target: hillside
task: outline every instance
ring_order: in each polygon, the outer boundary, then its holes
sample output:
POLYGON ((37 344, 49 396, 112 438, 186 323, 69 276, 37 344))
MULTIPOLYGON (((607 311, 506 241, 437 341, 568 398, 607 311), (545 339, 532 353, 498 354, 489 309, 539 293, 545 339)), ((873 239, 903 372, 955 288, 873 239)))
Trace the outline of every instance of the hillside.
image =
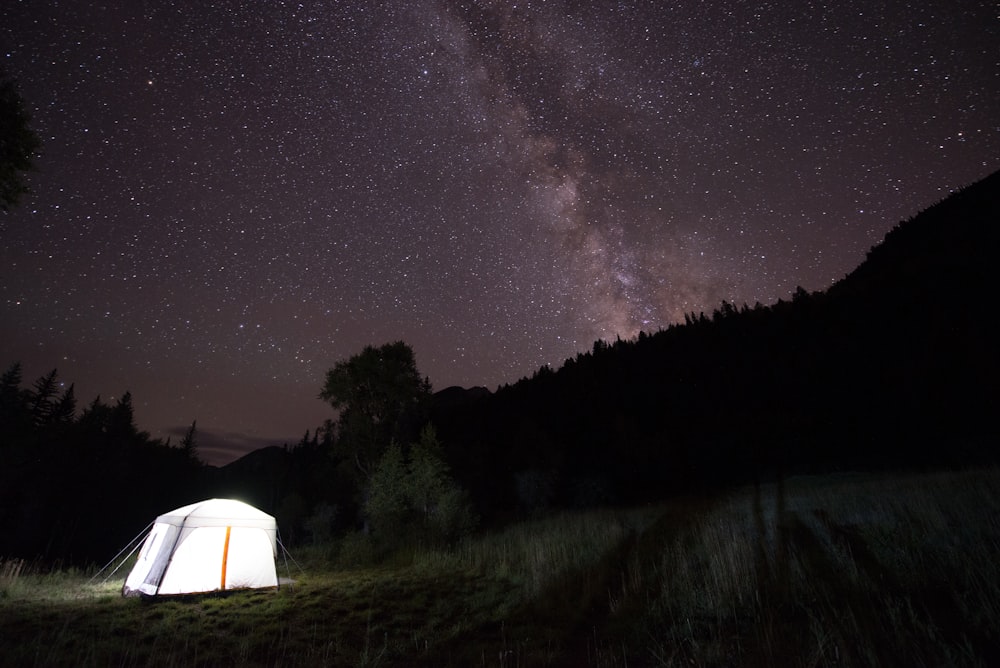
MULTIPOLYGON (((723 304, 709 316, 692 314, 686 323, 627 341, 597 342, 590 351, 501 390, 448 388, 436 394, 430 413, 453 478, 469 493, 484 528, 551 509, 633 504, 712 491, 798 473, 960 467, 998 462, 996 414, 1000 414, 1000 326, 993 300, 999 287, 992 261, 1000 241, 1000 174, 993 174, 895 227, 857 269, 821 294, 798 290, 791 300, 764 307, 723 304)), ((333 422, 306 434, 295 446, 259 450, 219 470, 199 463, 195 448, 174 447, 142 431, 135 422, 130 392, 109 404, 94 398, 77 416, 74 386, 62 383, 55 370, 27 385, 16 362, 0 377, 0 447, 6 464, 0 475, 0 556, 83 563, 106 558, 164 509, 215 496, 239 497, 275 515, 288 543, 319 542, 358 528, 363 500, 354 462, 338 450, 333 422), (86 531, 94 516, 103 518, 100 532, 86 531)))
POLYGON ((612 344, 595 343, 593 350, 483 398, 481 391, 462 402, 453 390, 433 416, 459 474, 484 509, 529 511, 549 505, 568 506, 637 501, 710 486, 732 484, 779 472, 956 466, 995 460, 996 429, 992 417, 998 413, 998 317, 991 304, 999 285, 990 261, 1000 244, 1000 172, 953 195, 893 229, 858 268, 825 292, 809 294, 800 289, 792 299, 769 307, 724 305, 710 316, 691 316, 686 324, 612 344))

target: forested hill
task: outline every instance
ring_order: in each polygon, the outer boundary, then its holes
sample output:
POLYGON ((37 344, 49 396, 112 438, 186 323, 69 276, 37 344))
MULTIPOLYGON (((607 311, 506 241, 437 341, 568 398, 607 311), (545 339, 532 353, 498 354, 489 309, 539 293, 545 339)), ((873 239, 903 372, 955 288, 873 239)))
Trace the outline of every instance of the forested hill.
MULTIPOLYGON (((1000 174, 995 174, 896 226, 857 269, 825 292, 810 294, 801 289, 789 300, 765 307, 723 304, 710 315, 691 314, 685 323, 629 341, 597 342, 591 351, 500 390, 450 388, 435 395, 429 411, 438 433, 428 437, 423 461, 448 462, 436 475, 467 490, 485 524, 549 508, 631 503, 798 472, 954 466, 996 462, 1000 405, 1000 317, 994 301, 1000 287, 994 267, 1000 243, 1000 174)), ((136 426, 129 392, 110 405, 96 398, 77 415, 73 385, 63 388, 55 370, 26 387, 16 362, 0 378, 0 555, 80 562, 108 557, 161 511, 203 498, 234 495, 276 515, 287 540, 317 542, 360 525, 366 484, 341 423, 306 432, 297 446, 259 450, 219 470, 198 462, 195 423, 177 448, 152 437, 136 426), (96 516, 101 530, 90 531, 96 516)), ((409 426, 402 444, 414 443, 426 416, 422 393, 397 424, 409 426)), ((401 341, 388 348, 413 355, 401 341)), ((388 448, 389 437, 374 444, 388 448)))
POLYGON ((612 344, 596 343, 593 350, 488 396, 476 391, 464 401, 451 389, 433 415, 457 473, 484 509, 626 502, 782 473, 894 467, 956 466, 997 459, 995 415, 1000 414, 997 295, 996 257, 1000 244, 1000 172, 953 195, 893 229, 858 268, 825 292, 797 294, 770 307, 723 304, 712 315, 692 314, 685 324, 612 344))

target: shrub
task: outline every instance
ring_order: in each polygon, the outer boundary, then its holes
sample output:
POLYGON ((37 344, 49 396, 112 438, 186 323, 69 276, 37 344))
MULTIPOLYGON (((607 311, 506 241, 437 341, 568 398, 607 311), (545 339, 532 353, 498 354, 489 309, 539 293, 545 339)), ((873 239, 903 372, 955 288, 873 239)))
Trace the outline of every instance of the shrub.
POLYGON ((478 523, 467 495, 452 479, 433 427, 427 426, 423 431, 419 442, 412 445, 407 455, 397 444, 391 445, 381 459, 372 476, 368 500, 365 507, 367 517, 371 524, 372 534, 383 545, 391 549, 419 543, 432 544, 449 543, 469 534, 478 523))

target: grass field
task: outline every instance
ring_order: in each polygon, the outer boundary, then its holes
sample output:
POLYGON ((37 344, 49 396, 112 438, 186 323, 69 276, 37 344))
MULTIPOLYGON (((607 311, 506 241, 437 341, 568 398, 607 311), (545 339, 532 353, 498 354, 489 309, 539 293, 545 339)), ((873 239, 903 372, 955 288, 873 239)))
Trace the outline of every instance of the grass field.
POLYGON ((351 536, 333 545, 297 550, 289 574, 296 582, 277 590, 148 602, 119 597, 121 579, 89 584, 90 574, 71 571, 45 572, 17 560, 0 561, 0 664, 23 666, 397 666, 880 666, 1000 666, 1000 471, 986 470, 957 473, 804 478, 739 490, 718 498, 677 501, 654 507, 555 515, 484 534, 446 551, 416 551, 376 561, 364 537, 351 536))

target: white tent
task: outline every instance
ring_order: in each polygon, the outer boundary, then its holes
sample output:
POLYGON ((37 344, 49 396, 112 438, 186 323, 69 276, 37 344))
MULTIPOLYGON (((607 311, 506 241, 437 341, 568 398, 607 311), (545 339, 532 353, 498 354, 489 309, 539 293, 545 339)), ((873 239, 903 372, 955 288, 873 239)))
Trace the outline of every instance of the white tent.
POLYGON ((152 596, 196 593, 235 589, 276 587, 278 583, 275 566, 276 548, 276 521, 273 517, 243 502, 224 499, 212 499, 182 507, 157 517, 123 586, 122 594, 126 596, 142 594, 152 596))

